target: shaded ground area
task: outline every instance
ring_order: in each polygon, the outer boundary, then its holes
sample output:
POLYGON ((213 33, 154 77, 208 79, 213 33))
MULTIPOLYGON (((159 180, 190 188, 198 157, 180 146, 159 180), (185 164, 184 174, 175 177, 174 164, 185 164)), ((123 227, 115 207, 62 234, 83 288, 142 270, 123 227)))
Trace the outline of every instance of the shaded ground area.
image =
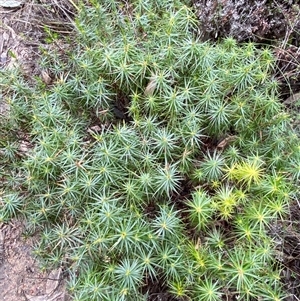
MULTIPOLYGON (((295 104, 300 101, 300 10, 299 1, 288 1, 284 0, 272 1, 264 0, 260 1, 250 0, 195 0, 194 3, 200 23, 200 28, 203 40, 217 40, 224 37, 232 36, 240 42, 251 41, 272 47, 277 60, 277 67, 273 74, 281 83, 281 95, 290 110, 296 109, 295 104)), ((47 48, 52 47, 68 47, 58 40, 52 44, 47 41, 48 36, 44 26, 63 35, 69 34, 72 27, 68 25, 74 15, 74 11, 71 0, 45 0, 37 1, 31 0, 14 9, 0 8, 0 68, 12 68, 19 65, 28 79, 39 75, 44 81, 48 80, 47 75, 39 66, 38 62, 41 57, 40 46, 47 48)), ((57 271, 40 271, 38 264, 32 253, 32 245, 38 237, 32 237, 26 240, 22 235, 24 228, 22 223, 18 221, 13 221, 8 224, 0 224, 0 300, 7 301, 25 300, 38 301, 58 301, 67 300, 63 280, 63 275, 57 271)), ((300 292, 300 208, 299 201, 295 200, 290 209, 290 216, 270 230, 277 244, 276 255, 280 263, 285 266, 283 277, 286 289, 290 292, 290 297, 286 300, 299 300, 300 292)), ((5 110, 3 103, 0 107, 0 116, 5 110)), ((164 300, 168 300, 165 294, 164 300)))
POLYGON ((282 280, 284 284, 285 288, 291 295, 285 300, 292 301, 298 301, 300 296, 300 227, 300 204, 298 200, 291 204, 289 217, 288 215, 285 220, 280 222, 272 227, 270 233, 274 239, 275 243, 277 246, 275 253, 278 261, 284 267, 282 275, 282 280))
POLYGON ((269 46, 274 49, 274 53, 277 59, 277 69, 275 72, 277 78, 282 84, 282 94, 283 98, 288 97, 291 93, 295 93, 300 91, 300 9, 300 0, 279 0, 277 1, 269 0, 193 0, 199 20, 202 39, 207 40, 217 40, 225 37, 232 36, 239 42, 252 41, 264 46, 269 46))
POLYGON ((59 47, 62 45, 52 45, 49 39, 49 32, 52 31, 62 35, 68 35, 72 27, 70 23, 73 15, 73 5, 67 0, 58 1, 54 0, 50 1, 43 0, 39 1, 31 0, 18 7, 14 8, 5 8, 0 6, 0 15, 1 19, 0 28, 0 68, 10 68, 16 64, 21 67, 25 75, 32 77, 36 75, 41 75, 41 71, 37 62, 41 59, 41 46, 47 49, 51 47, 59 47))

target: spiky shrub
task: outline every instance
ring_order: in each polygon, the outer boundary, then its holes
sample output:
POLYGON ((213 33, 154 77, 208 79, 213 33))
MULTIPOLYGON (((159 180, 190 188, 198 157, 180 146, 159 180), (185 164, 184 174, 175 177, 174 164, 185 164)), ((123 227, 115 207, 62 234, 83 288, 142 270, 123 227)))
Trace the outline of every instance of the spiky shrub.
POLYGON ((268 235, 268 227, 287 212, 290 199, 295 192, 299 175, 299 140, 290 127, 290 120, 277 99, 277 83, 268 75, 274 63, 270 50, 259 50, 251 43, 239 46, 230 37, 216 45, 201 42, 197 36, 197 22, 191 8, 181 1, 133 1, 125 5, 122 1, 94 1, 87 5, 81 4, 76 22, 77 36, 76 44, 62 60, 58 53, 44 53, 43 67, 56 77, 56 81, 50 88, 39 85, 31 89, 24 89, 25 85, 11 76, 3 77, 1 84, 11 95, 16 95, 9 115, 28 133, 33 146, 21 163, 20 173, 23 178, 20 195, 8 193, 1 199, 3 215, 10 217, 21 211, 27 220, 29 233, 41 230, 41 239, 34 252, 44 260, 44 266, 64 264, 69 268, 71 279, 69 288, 76 300, 144 300, 154 292, 150 287, 155 287, 179 300, 218 300, 227 297, 243 300, 280 300, 284 296, 280 284, 280 268, 275 261, 273 240, 268 235))

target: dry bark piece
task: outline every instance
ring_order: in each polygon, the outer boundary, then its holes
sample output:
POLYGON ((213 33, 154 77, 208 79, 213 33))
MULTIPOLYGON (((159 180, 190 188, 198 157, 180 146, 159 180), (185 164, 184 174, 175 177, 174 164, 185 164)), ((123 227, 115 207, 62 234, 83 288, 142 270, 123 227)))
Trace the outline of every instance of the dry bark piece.
POLYGON ((60 297, 62 293, 60 292, 59 292, 55 294, 54 295, 49 297, 48 295, 34 296, 32 296, 25 294, 25 297, 27 301, 55 301, 60 297))
POLYGON ((4 259, 4 235, 1 229, 0 230, 0 265, 1 265, 4 259))
POLYGON ((47 301, 47 295, 36 296, 32 296, 25 294, 25 297, 27 301, 47 301))
POLYGON ((47 301, 54 301, 58 300, 58 299, 62 294, 62 292, 58 292, 54 294, 55 295, 49 296, 47 297, 47 301))
POLYGON ((0 0, 0 6, 4 7, 5 8, 16 8, 20 6, 24 3, 24 0, 0 0))
MULTIPOLYGON (((53 295, 49 297, 49 295, 47 301, 55 301, 62 298, 59 297, 61 297, 63 293, 62 292, 58 292, 53 295)), ((64 300, 64 297, 63 298, 64 300)))
POLYGON ((45 293, 48 295, 51 295, 56 290, 59 285, 61 278, 62 269, 60 268, 57 269, 52 271, 51 271, 48 277, 48 279, 46 283, 45 293))

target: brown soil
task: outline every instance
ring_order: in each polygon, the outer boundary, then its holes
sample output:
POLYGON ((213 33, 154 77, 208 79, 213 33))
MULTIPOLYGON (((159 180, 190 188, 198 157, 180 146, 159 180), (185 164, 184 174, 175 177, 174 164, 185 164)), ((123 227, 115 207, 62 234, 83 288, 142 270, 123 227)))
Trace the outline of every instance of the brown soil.
POLYGON ((0 301, 21 301, 25 300, 30 301, 67 301, 68 297, 66 293, 65 282, 60 269, 51 271, 41 271, 39 264, 33 253, 33 246, 38 238, 34 236, 27 239, 23 237, 24 226, 22 222, 17 220, 13 220, 8 224, 0 224, 0 301))

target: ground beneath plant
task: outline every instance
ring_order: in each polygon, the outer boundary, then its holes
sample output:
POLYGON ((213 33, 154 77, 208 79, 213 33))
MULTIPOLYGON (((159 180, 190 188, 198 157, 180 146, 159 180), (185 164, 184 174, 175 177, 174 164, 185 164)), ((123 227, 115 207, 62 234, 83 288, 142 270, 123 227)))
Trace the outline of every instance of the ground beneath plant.
MULTIPOLYGON (((0 0, 0 68, 20 68, 25 77, 30 81, 36 76, 40 76, 45 81, 49 80, 44 70, 40 69, 38 62, 41 58, 40 47, 63 47, 63 45, 58 45, 54 46, 46 43, 47 35, 44 29, 46 26, 56 31, 63 31, 68 32, 68 16, 72 15, 71 6, 67 0, 51 1, 22 1, 0 0), (1 6, 2 4, 16 6, 12 8, 8 8, 1 6)), ((25 231, 25 227, 23 222, 18 220, 13 220, 7 224, 0 224, 0 301, 66 301, 70 300, 66 288, 66 277, 61 269, 50 270, 52 269, 41 270, 38 260, 33 253, 33 247, 38 238, 38 234, 27 238, 23 235, 25 231)), ((5 104, 4 99, 0 99, 0 118, 4 117, 9 107, 5 104)))
POLYGON ((67 301, 69 298, 66 292, 66 286, 63 274, 63 270, 61 268, 49 271, 44 271, 40 269, 38 260, 34 256, 32 250, 34 244, 39 236, 32 236, 26 239, 23 234, 24 230, 24 224, 18 220, 13 220, 8 224, 0 224, 0 300, 3 301, 67 301))
MULTIPOLYGON (((261 0, 194 0, 194 4, 199 20, 199 25, 203 34, 202 38, 206 40, 215 40, 228 36, 234 36, 239 42, 253 41, 264 46, 267 44, 273 48, 278 61, 274 75, 281 83, 281 93, 282 101, 286 103, 290 111, 300 97, 300 14, 299 1, 293 1, 279 0, 275 1, 261 0)), ((30 0, 26 1, 10 0, 1 0, 0 4, 0 68, 13 68, 20 67, 25 77, 30 81, 36 76, 40 77, 46 83, 52 80, 46 70, 42 70, 38 63, 42 55, 39 47, 62 49, 69 46, 61 40, 49 44, 45 30, 45 26, 58 33, 68 35, 72 27, 70 24, 74 15, 74 1, 64 0, 30 0), (14 3, 14 8, 1 8, 1 4, 14 3)), ((66 301, 70 299, 66 292, 65 275, 61 269, 41 271, 38 262, 33 253, 33 245, 38 239, 38 235, 25 239, 24 232, 24 224, 20 221, 14 220, 9 223, 0 225, 0 301, 66 301)), ((284 267, 282 278, 285 286, 290 294, 288 301, 300 300, 300 204, 296 199, 291 206, 289 216, 271 229, 270 233, 275 239, 277 246, 276 254, 278 260, 284 267)), ((0 99, 0 117, 7 109, 4 101, 0 99)))

